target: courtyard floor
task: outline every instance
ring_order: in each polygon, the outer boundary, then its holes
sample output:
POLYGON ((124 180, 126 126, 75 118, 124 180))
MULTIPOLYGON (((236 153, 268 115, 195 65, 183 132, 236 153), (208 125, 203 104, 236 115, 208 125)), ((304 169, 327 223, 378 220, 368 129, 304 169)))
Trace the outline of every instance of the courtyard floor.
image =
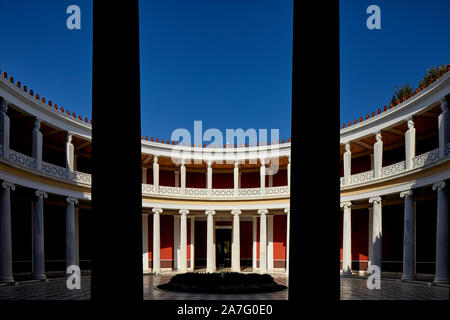
POLYGON ((340 299, 343 300, 449 300, 449 286, 435 286, 425 282, 403 282, 397 279, 381 279, 381 289, 367 289, 367 278, 363 277, 340 277, 340 299))

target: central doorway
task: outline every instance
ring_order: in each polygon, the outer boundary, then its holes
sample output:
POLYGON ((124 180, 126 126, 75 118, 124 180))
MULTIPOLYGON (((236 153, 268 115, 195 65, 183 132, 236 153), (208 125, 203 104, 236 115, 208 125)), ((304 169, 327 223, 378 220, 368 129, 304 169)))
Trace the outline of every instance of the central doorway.
POLYGON ((231 240, 232 232, 231 228, 217 228, 216 231, 216 269, 218 270, 231 267, 231 240))

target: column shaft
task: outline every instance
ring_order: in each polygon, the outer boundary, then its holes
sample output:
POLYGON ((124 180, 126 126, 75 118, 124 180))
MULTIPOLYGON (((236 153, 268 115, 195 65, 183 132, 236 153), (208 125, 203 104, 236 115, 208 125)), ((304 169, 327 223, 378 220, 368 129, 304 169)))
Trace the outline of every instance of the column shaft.
POLYGON ((402 280, 410 280, 415 279, 414 270, 414 261, 415 259, 414 254, 414 243, 415 237, 414 232, 414 228, 415 223, 414 218, 414 202, 412 198, 412 192, 413 191, 410 190, 400 193, 400 197, 404 198, 404 229, 403 236, 404 234, 403 245, 403 267, 402 280))
POLYGON ((381 268, 382 250, 381 251, 382 245, 382 220, 381 201, 381 197, 377 197, 369 199, 369 203, 373 203, 373 215, 372 228, 373 226, 372 235, 372 260, 371 265, 375 265, 381 268))
POLYGON ((260 215, 260 272, 264 274, 267 270, 267 227, 266 216, 267 210, 263 209, 261 210, 257 210, 260 215))
POLYGON ((342 267, 343 275, 351 275, 352 273, 351 245, 351 202, 347 202, 340 205, 343 206, 344 210, 343 215, 344 213, 343 220, 343 250, 342 267))
POLYGON ((180 271, 185 272, 186 272, 187 268, 187 218, 188 210, 183 210, 183 209, 179 211, 181 215, 180 232, 180 271))
POLYGON ((351 157, 350 142, 347 142, 345 145, 345 149, 346 151, 344 153, 343 158, 344 166, 343 164, 344 174, 344 183, 346 184, 350 184, 351 166, 351 157))
POLYGON ((207 218, 207 263, 206 272, 214 272, 214 243, 213 245, 214 237, 214 227, 213 216, 215 212, 211 210, 207 210, 206 212, 207 218))
POLYGON ((14 282, 12 271, 12 251, 11 228, 11 208, 10 191, 15 189, 15 185, 5 181, 1 183, 0 194, 0 283, 9 283, 14 282))
POLYGON ((40 120, 36 118, 35 118, 33 127, 32 136, 32 157, 36 159, 36 170, 41 170, 42 166, 42 150, 43 136, 41 132, 40 131, 40 120))
POLYGON ((154 208, 152 209, 153 215, 153 248, 152 252, 153 262, 153 272, 155 273, 159 273, 161 272, 160 261, 160 214, 163 210, 160 208, 154 208))
POLYGON ((252 249, 252 271, 255 272, 257 268, 257 217, 252 217, 253 236, 252 249))
POLYGON ((436 244, 436 271, 434 281, 436 283, 449 283, 448 272, 448 216, 449 212, 448 201, 448 197, 445 182, 441 182, 433 185, 433 190, 437 190, 437 221, 436 244))
POLYGON ((415 156, 415 136, 416 130, 414 127, 414 123, 411 118, 407 123, 408 123, 408 129, 405 133, 405 162, 406 168, 407 170, 412 168, 412 160, 415 156))
POLYGON ((66 209, 66 268, 71 265, 76 265, 75 240, 75 220, 74 205, 78 203, 78 200, 73 198, 67 198, 66 201, 67 202, 66 209))
POLYGON ((231 212, 233 216, 233 226, 232 251, 231 249, 232 255, 232 271, 235 272, 239 272, 240 270, 240 225, 239 216, 242 212, 239 210, 232 210, 231 212))
POLYGON ((287 221, 286 230, 286 274, 289 274, 289 265, 290 247, 290 210, 289 208, 285 208, 284 211, 286 213, 287 217, 286 216, 287 221))
POLYGON ((44 242, 44 228, 43 205, 43 199, 47 197, 47 193, 40 191, 35 191, 35 199, 33 207, 33 256, 32 265, 33 275, 33 279, 42 280, 46 279, 45 270, 44 242))
POLYGON ((376 135, 376 141, 377 141, 374 145, 374 176, 375 178, 379 178, 381 174, 382 163, 383 155, 383 144, 382 137, 380 132, 379 131, 376 135))

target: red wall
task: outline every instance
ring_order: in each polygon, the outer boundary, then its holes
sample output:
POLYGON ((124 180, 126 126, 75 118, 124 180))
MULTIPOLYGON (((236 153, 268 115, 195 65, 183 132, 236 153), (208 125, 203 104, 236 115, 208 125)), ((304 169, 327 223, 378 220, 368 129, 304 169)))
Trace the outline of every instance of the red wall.
POLYGON ((148 254, 149 266, 152 266, 153 252, 153 215, 149 215, 148 218, 148 254))
POLYGON ((273 259, 284 260, 286 259, 286 238, 287 234, 286 233, 287 219, 286 215, 274 215, 273 220, 273 259))
POLYGON ((351 174, 355 174, 371 170, 371 159, 369 155, 365 156, 352 159, 351 162, 351 174))
POLYGON ((273 177, 273 185, 274 187, 281 186, 286 186, 287 184, 287 169, 279 169, 277 173, 273 177))
POLYGON ((252 259, 252 252, 253 234, 253 230, 252 221, 240 221, 239 227, 240 229, 240 255, 241 259, 252 259))
POLYGON ((206 174, 203 172, 186 172, 186 187, 193 188, 206 188, 206 174))
MULTIPOLYGON (((362 210, 353 210, 351 214, 351 218, 352 232, 351 241, 352 253, 351 257, 352 261, 358 260, 363 261, 368 261, 369 222, 369 216, 367 208, 362 210)), ((343 213, 341 210, 340 217, 340 260, 342 260, 343 225, 343 213)))
POLYGON ((207 232, 207 228, 206 221, 195 221, 195 258, 204 259, 206 259, 206 250, 207 232))
POLYGON ((160 215, 160 235, 161 239, 160 243, 161 249, 160 257, 161 261, 161 267, 170 267, 168 266, 163 266, 163 260, 170 260, 171 266, 173 266, 173 247, 174 243, 173 242, 174 235, 173 230, 174 220, 173 216, 160 215))
POLYGON ((147 168, 147 184, 154 184, 153 177, 153 168, 147 168))
POLYGON ((243 172, 241 175, 241 188, 256 188, 260 187, 260 173, 258 172, 243 172))
POLYGON ((234 176, 233 172, 229 173, 214 173, 213 171, 212 182, 212 187, 215 188, 234 188, 234 176))
POLYGON ((161 170, 159 172, 159 185, 164 186, 169 186, 174 187, 175 185, 175 171, 161 170))

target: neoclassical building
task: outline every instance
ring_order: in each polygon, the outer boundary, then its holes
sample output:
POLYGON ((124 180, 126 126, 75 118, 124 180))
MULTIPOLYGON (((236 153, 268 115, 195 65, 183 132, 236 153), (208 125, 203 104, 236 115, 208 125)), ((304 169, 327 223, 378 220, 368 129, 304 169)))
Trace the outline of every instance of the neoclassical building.
MULTIPOLYGON (((267 142, 254 145, 215 146, 180 144, 173 141, 142 137, 142 172, 143 272, 184 271, 202 268, 210 272, 229 267, 235 271, 286 272, 289 261, 288 250, 289 226, 290 140, 267 142)), ((67 266, 75 264, 84 269, 90 269, 91 256, 89 238, 94 230, 90 230, 91 210, 91 121, 48 100, 4 72, 0 79, 0 282, 14 282, 14 276, 31 272, 34 279, 45 279, 48 272, 65 270, 67 266)))
POLYGON ((340 181, 341 205, 341 272, 345 275, 357 272, 363 273, 372 265, 380 266, 382 272, 408 280, 419 278, 432 279, 437 283, 448 283, 449 276, 448 199, 450 184, 450 120, 449 112, 450 72, 445 72, 426 87, 417 90, 406 99, 395 106, 385 107, 365 117, 343 125, 340 131, 341 157, 341 176, 340 181))

